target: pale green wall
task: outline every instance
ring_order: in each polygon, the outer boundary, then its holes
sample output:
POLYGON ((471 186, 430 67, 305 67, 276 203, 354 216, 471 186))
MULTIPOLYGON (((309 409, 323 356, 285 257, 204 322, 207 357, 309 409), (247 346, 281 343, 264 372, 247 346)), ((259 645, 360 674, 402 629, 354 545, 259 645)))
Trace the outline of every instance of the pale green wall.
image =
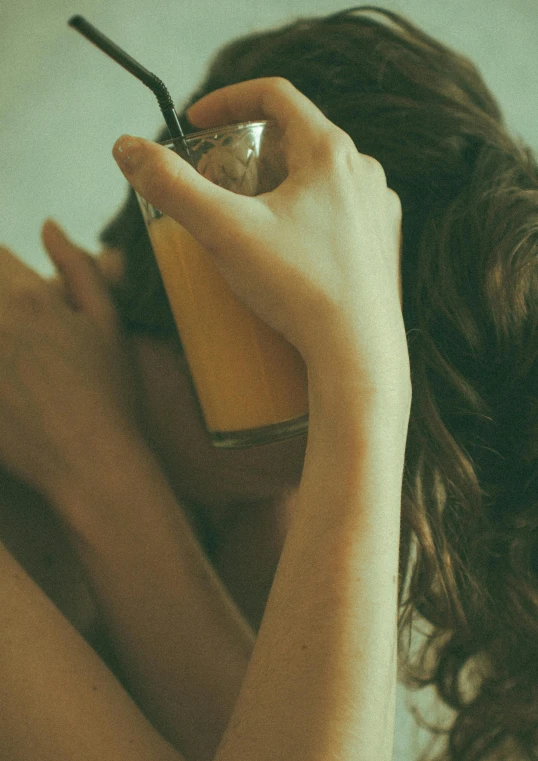
MULTIPOLYGON (((54 216, 83 244, 96 250, 96 233, 123 200, 125 183, 109 152, 115 140, 123 131, 153 138, 161 123, 159 109, 150 91, 66 25, 68 17, 78 12, 86 17, 165 80, 176 101, 188 95, 199 82, 210 53, 233 36, 279 24, 300 15, 332 12, 348 5, 340 0, 223 0, 141 2, 137 0, 77 0, 1 0, 0 9, 0 201, 1 217, 0 239, 41 271, 50 269, 39 242, 39 228, 45 216, 54 216)), ((386 0, 385 7, 402 11, 433 34, 473 57, 505 110, 510 125, 538 150, 537 88, 538 78, 538 2, 533 0, 386 0)))

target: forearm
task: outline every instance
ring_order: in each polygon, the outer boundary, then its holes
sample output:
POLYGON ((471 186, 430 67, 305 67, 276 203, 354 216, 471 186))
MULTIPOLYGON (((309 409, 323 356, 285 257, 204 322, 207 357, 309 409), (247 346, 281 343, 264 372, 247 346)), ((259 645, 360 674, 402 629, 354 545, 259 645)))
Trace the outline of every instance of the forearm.
POLYGON ((77 488, 58 499, 70 501, 69 510, 89 517, 76 541, 123 672, 129 690, 151 720, 167 738, 192 761, 211 761, 233 710, 254 644, 255 635, 238 610, 204 553, 155 460, 144 447, 132 442, 128 450, 120 447, 123 453, 115 468, 101 468, 91 491, 77 488))
POLYGON ((410 400, 404 376, 401 396, 389 393, 358 400, 352 382, 347 388, 339 372, 337 379, 317 386, 310 374, 310 425, 307 452, 297 503, 251 660, 232 718, 216 755, 216 761, 322 761, 336 757, 344 761, 391 761, 396 684, 398 569, 401 490, 410 400))
POLYGON ((184 761, 183 757, 157 733, 100 659, 5 548, 0 545, 0 761, 104 761, 184 761))

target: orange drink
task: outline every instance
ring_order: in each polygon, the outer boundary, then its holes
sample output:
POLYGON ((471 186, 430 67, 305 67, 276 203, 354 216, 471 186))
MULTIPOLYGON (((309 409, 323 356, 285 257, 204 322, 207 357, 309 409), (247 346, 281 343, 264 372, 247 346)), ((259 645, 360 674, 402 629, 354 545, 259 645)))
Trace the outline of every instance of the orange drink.
MULTIPOLYGON (((235 296, 203 247, 177 222, 161 213, 139 197, 151 242, 178 330, 207 429, 214 446, 233 448, 265 444, 303 433, 308 428, 308 393, 306 365, 297 349, 261 320, 235 296)), ((270 131, 264 122, 237 125, 187 136, 190 152, 199 171, 213 181, 235 192, 252 195, 274 188, 284 178, 275 176, 276 163, 270 160, 270 131)), ((167 141, 167 145, 181 152, 176 141, 167 141)))

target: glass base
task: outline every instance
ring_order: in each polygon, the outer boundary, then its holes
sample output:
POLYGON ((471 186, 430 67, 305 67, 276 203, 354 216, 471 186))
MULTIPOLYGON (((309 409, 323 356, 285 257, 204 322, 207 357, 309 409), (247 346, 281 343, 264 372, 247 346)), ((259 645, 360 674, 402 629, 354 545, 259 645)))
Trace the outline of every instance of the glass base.
POLYGON ((285 440, 300 435, 308 430, 309 414, 303 416, 279 423, 255 429, 250 429, 235 431, 227 431, 223 432, 209 431, 212 446, 220 448, 237 449, 263 445, 285 440))

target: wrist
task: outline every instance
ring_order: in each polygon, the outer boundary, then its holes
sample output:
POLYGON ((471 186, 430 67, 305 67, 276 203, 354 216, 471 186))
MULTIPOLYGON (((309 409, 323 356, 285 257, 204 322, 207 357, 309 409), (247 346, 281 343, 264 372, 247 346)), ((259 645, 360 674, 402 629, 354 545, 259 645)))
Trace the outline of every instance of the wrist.
POLYGON ((372 424, 376 427, 398 429, 407 432, 412 400, 412 388, 407 345, 393 352, 390 362, 386 362, 382 368, 378 367, 375 373, 366 369, 360 353, 350 339, 348 342, 335 343, 323 353, 319 352, 315 360, 308 363, 309 417, 309 430, 318 420, 325 430, 332 429, 341 435, 348 429, 364 428, 372 424))
POLYGON ((411 372, 405 327, 401 313, 387 320, 387 326, 375 325, 375 332, 369 334, 367 325, 358 330, 357 323, 341 310, 334 312, 324 320, 323 329, 317 332, 313 345, 302 352, 308 371, 310 400, 315 405, 318 398, 326 405, 343 394, 347 396, 348 403, 360 403, 361 399, 384 399, 396 405, 401 404, 403 413, 411 407, 411 372))

